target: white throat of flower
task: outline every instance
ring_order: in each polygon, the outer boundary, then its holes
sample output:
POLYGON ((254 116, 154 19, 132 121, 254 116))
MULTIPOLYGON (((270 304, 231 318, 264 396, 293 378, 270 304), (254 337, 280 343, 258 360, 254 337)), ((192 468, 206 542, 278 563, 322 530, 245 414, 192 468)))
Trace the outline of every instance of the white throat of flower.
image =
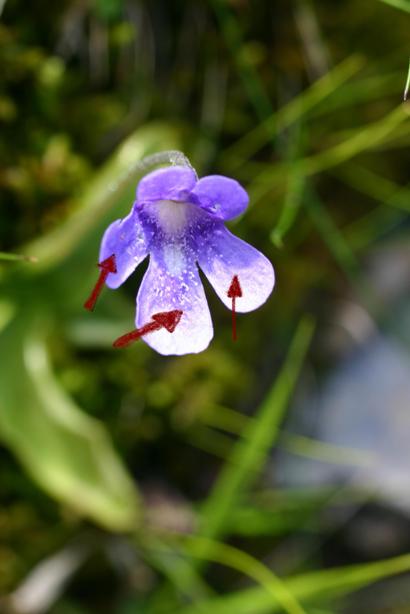
POLYGON ((179 235, 185 228, 188 222, 188 209, 189 205, 187 203, 168 200, 162 200, 152 204, 150 208, 157 221, 158 224, 165 235, 179 235))

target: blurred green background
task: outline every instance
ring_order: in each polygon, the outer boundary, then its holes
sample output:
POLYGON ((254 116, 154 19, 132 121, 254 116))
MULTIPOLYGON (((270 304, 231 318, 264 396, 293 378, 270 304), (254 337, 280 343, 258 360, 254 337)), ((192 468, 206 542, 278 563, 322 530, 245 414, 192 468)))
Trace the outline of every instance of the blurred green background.
POLYGON ((5 614, 121 614, 406 613, 410 612, 410 458, 410 386, 409 106, 402 102, 408 67, 409 0, 61 0, 0 0, 0 540, 0 611, 5 614), (173 149, 184 151, 200 175, 215 173, 236 177, 248 190, 252 202, 245 216, 229 225, 235 233, 265 253, 275 265, 278 285, 269 301, 258 311, 238 317, 238 342, 231 342, 231 316, 205 281, 216 337, 203 354, 163 358, 140 341, 122 352, 111 349, 113 339, 134 327, 135 296, 146 263, 116 292, 105 290, 93 315, 82 307, 96 279, 99 241, 106 225, 129 211, 140 174, 138 164, 146 155, 173 149))

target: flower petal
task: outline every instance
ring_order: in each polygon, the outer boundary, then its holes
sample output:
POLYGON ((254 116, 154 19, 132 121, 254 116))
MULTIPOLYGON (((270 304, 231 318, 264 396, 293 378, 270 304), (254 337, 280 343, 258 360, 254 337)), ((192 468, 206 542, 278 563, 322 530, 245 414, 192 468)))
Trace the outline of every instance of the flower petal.
POLYGON ((196 181, 196 174, 191 168, 183 166, 171 166, 173 167, 162 168, 152 172, 147 175, 139 182, 137 190, 137 202, 150 202, 160 200, 172 200, 183 201, 195 185, 196 181))
POLYGON ((117 273, 109 273, 106 282, 107 286, 114 289, 119 287, 129 276, 148 254, 147 247, 148 243, 146 233, 134 208, 126 218, 117 220, 110 225, 105 232, 101 243, 99 259, 100 262, 114 254, 116 262, 117 273))
POLYGON ((199 250, 198 261, 200 267, 214 288, 219 297, 227 307, 232 308, 232 299, 228 297, 227 293, 234 276, 237 275, 243 296, 236 299, 236 312, 246 312, 254 310, 264 303, 272 292, 275 280, 273 268, 269 260, 257 250, 228 231, 222 224, 218 224, 206 240, 205 245, 199 250))
POLYGON ((230 178, 217 175, 211 175, 200 179, 196 184, 191 193, 193 202, 200 206, 215 218, 223 220, 228 220, 236 217, 242 213, 247 208, 249 201, 248 194, 238 182, 230 178))
POLYGON ((163 255, 158 253, 151 253, 149 266, 141 284, 137 298, 137 307, 136 324, 138 328, 151 321, 154 313, 178 310, 183 312, 179 323, 172 334, 164 329, 143 336, 144 341, 158 352, 164 355, 178 355, 201 352, 206 349, 213 336, 213 328, 208 306, 202 284, 194 258, 189 253, 185 254, 187 260, 182 264, 180 260, 181 256, 175 257, 175 267, 178 263, 183 267, 178 274, 172 275, 164 265, 163 255))

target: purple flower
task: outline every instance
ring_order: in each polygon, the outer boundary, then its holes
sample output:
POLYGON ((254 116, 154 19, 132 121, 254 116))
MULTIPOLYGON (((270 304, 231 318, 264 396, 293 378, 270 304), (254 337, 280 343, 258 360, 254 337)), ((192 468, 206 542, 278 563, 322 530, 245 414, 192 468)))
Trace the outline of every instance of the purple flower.
POLYGON ((173 334, 161 328, 143 338, 153 349, 164 355, 198 353, 206 349, 213 336, 213 327, 205 294, 198 270, 198 265, 210 282, 221 300, 228 308, 232 308, 232 300, 227 294, 233 276, 238 276, 243 295, 235 301, 237 312, 247 312, 256 309, 266 301, 274 286, 274 271, 268 259, 257 250, 228 231, 223 223, 243 213, 249 203, 247 193, 235 180, 222 176, 212 175, 198 180, 193 169, 183 166, 174 166, 154 171, 143 178, 138 185, 136 200, 128 216, 112 223, 104 234, 100 251, 100 262, 115 253, 117 272, 109 274, 106 283, 111 288, 118 288, 149 254, 149 266, 141 284, 137 297, 136 326, 140 327, 150 321, 154 313, 175 310, 183 310, 181 319, 173 334))

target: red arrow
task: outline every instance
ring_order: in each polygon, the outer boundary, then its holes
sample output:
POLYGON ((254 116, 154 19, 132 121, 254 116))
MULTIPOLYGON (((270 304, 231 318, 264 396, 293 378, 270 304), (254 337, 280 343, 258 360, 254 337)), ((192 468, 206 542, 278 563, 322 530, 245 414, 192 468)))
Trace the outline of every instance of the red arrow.
POLYGON ((181 318, 183 311, 179 310, 172 310, 174 311, 160 312, 152 315, 153 321, 120 337, 114 341, 113 346, 117 348, 124 347, 130 344, 148 333, 165 328, 169 333, 173 333, 181 318))
POLYGON ((95 286, 90 296, 84 304, 84 307, 91 312, 94 308, 98 297, 109 274, 110 273, 117 273, 115 254, 112 255, 98 264, 98 266, 101 270, 99 277, 95 286))
POLYGON ((227 296, 232 299, 232 335, 233 341, 237 341, 236 328, 236 314, 235 310, 236 306, 236 298, 242 297, 242 291, 237 274, 232 279, 230 286, 227 292, 227 296))

